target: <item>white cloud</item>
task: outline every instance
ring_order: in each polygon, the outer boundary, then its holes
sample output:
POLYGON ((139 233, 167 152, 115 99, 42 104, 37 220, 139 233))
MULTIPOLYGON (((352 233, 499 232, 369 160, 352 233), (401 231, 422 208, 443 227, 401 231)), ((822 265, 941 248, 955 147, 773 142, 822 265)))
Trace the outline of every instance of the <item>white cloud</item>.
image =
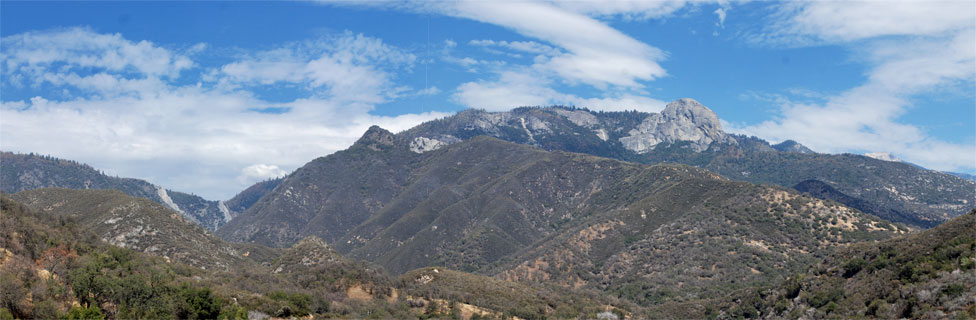
POLYGON ((563 93, 553 89, 546 78, 535 74, 512 71, 504 71, 499 75, 499 79, 491 81, 468 82, 460 85, 452 98, 458 103, 475 108, 479 108, 491 111, 503 111, 522 106, 571 105, 597 110, 611 111, 636 110, 648 112, 657 112, 663 109, 666 103, 662 101, 639 95, 624 93, 613 94, 600 98, 584 98, 576 95, 563 93))
POLYGON ((590 16, 601 17, 606 17, 619 16, 627 20, 642 20, 662 18, 668 17, 689 4, 703 4, 708 2, 706 1, 643 1, 621 0, 612 0, 608 1, 548 1, 551 3, 562 8, 590 16))
POLYGON ((96 68, 104 70, 106 74, 135 73, 143 77, 153 78, 178 76, 180 72, 193 66, 193 62, 187 57, 157 46, 147 41, 134 42, 125 39, 119 34, 100 34, 86 28, 71 28, 48 32, 27 32, 2 38, 4 48, 2 56, 5 75, 15 74, 29 78, 33 86, 49 80, 45 76, 60 78, 76 75, 77 69, 88 68, 96 68), (53 68, 56 63, 63 63, 70 67, 53 68))
POLYGON ((393 84, 394 70, 401 68, 410 68, 417 59, 414 55, 384 44, 381 40, 347 32, 340 36, 286 45, 282 48, 260 52, 232 63, 222 66, 217 77, 225 88, 235 88, 241 85, 268 85, 278 83, 288 83, 304 86, 311 91, 326 95, 339 100, 378 103, 396 95, 399 91, 393 84))
POLYGON ((488 52, 505 54, 510 57, 521 57, 521 53, 535 55, 530 64, 520 64, 516 61, 488 60, 471 57, 457 57, 451 51, 458 43, 449 41, 442 57, 443 61, 458 65, 471 72, 486 73, 490 77, 464 83, 457 87, 454 100, 467 106, 496 110, 507 109, 522 105, 551 104, 591 104, 606 110, 625 108, 648 109, 658 110, 659 100, 644 97, 646 83, 668 75, 660 63, 667 57, 664 51, 631 37, 596 19, 619 17, 630 20, 641 20, 667 17, 688 4, 684 1, 526 1, 504 2, 467 1, 437 2, 363 2, 322 1, 339 5, 387 7, 427 14, 432 13, 468 19, 500 26, 537 41, 517 41, 473 39, 468 41, 468 45, 485 47, 488 52), (606 93, 599 97, 580 97, 555 90, 559 86, 577 87, 588 86, 606 93), (610 103, 621 103, 627 106, 611 106, 610 103), (494 51, 503 49, 509 52, 494 51))
POLYGON ((435 95, 441 92, 441 91, 438 87, 434 86, 430 86, 430 87, 423 89, 421 89, 417 91, 417 95, 422 96, 426 96, 435 95))
POLYGON ((778 44, 784 43, 782 36, 805 37, 815 42, 791 42, 793 44, 829 43, 854 46, 853 53, 870 65, 865 83, 836 95, 820 97, 821 103, 799 103, 784 101, 779 115, 776 119, 749 126, 738 125, 735 130, 774 141, 794 139, 820 152, 889 152, 904 160, 939 170, 971 170, 976 167, 976 145, 949 143, 932 137, 918 127, 904 123, 899 118, 915 106, 911 97, 947 87, 962 86, 971 89, 976 78, 976 34, 973 16, 974 2, 935 3, 923 2, 858 2, 852 3, 812 2, 801 5, 792 4, 783 10, 781 20, 773 25, 766 36, 760 38, 778 44))
MULTIPOLYGON (((64 68, 81 68, 90 62, 67 55, 46 55, 42 63, 23 63, 22 56, 7 53, 49 51, 36 42, 19 41, 24 35, 3 38, 4 64, 22 66, 6 74, 27 77, 41 75, 49 82, 65 88, 80 88, 93 91, 91 95, 58 101, 39 96, 25 101, 3 101, 0 105, 0 150, 41 153, 81 161, 122 176, 143 178, 175 190, 193 191, 212 199, 225 199, 248 186, 238 178, 261 175, 260 168, 245 169, 256 164, 273 164, 283 171, 293 170, 310 160, 348 147, 372 124, 394 131, 400 131, 447 114, 435 112, 394 116, 378 116, 370 113, 377 103, 384 102, 401 90, 393 82, 394 71, 410 67, 412 58, 398 49, 371 38, 346 34, 324 41, 295 45, 246 57, 228 65, 247 66, 261 74, 250 77, 214 72, 209 74, 213 81, 228 83, 235 86, 177 85, 166 77, 147 77, 152 73, 113 72, 114 65, 105 63, 91 74, 59 72, 64 68), (261 85, 262 81, 295 81, 294 75, 273 73, 261 63, 296 62, 316 71, 296 73, 312 84, 319 82, 326 93, 309 95, 284 102, 267 102, 246 88, 261 85), (251 111, 271 107, 289 109, 283 114, 268 114, 251 111), (138 94, 117 94, 117 87, 129 87, 138 94), (331 71, 347 77, 332 77, 317 74, 331 71), (373 79, 370 86, 358 87, 365 79, 373 79), (355 93, 333 92, 342 87, 355 93), (292 60, 265 58, 286 56, 292 60), (315 48, 326 44, 333 49, 315 48)), ((62 39, 70 36, 114 39, 114 42, 78 40, 92 56, 104 56, 132 42, 116 35, 102 35, 79 29, 31 33, 31 37, 62 39)), ((178 57, 177 53, 158 47, 139 48, 152 57, 178 57)), ((66 52, 57 43, 45 42, 53 53, 66 52)), ((130 56, 129 61, 144 61, 145 57, 130 56)), ((185 64, 169 63, 174 68, 185 64)))
POLYGON ((504 26, 526 36, 546 41, 564 49, 565 53, 552 56, 546 61, 539 61, 539 67, 545 68, 571 83, 582 83, 602 88, 613 86, 638 87, 638 81, 649 81, 666 75, 665 70, 657 63, 665 58, 664 52, 659 49, 640 42, 594 19, 582 14, 544 3, 528 2, 507 2, 503 5, 487 2, 458 2, 454 7, 444 8, 448 14, 488 23, 504 26))
POLYGON ((539 54, 550 56, 561 54, 561 53, 558 49, 533 41, 503 41, 505 40, 497 41, 488 39, 486 40, 472 40, 468 43, 476 46, 491 47, 495 46, 528 53, 539 54))
POLYGON ((237 179, 242 183, 252 183, 269 179, 277 178, 285 176, 287 172, 276 165, 262 164, 255 164, 241 169, 241 174, 237 179))
POLYGON ((855 1, 851 2, 831 1, 817 1, 815 2, 789 2, 782 5, 778 14, 779 18, 770 24, 766 33, 759 36, 758 40, 800 45, 821 42, 845 42, 887 36, 937 36, 973 27, 973 13, 976 9, 976 3, 969 1, 855 1))
POLYGON ((719 21, 715 24, 718 26, 724 28, 724 24, 727 14, 728 8, 722 7, 718 8, 714 11, 719 21))

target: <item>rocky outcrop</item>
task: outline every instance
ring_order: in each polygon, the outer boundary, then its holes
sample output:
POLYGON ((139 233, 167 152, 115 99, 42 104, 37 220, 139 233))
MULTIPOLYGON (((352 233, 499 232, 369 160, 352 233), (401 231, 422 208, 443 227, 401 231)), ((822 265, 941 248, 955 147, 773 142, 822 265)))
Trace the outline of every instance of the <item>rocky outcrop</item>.
POLYGON ((782 152, 786 152, 806 154, 812 154, 816 152, 799 143, 793 140, 787 140, 778 144, 772 145, 772 148, 778 151, 782 152))
POLYGON ((356 143, 357 144, 364 145, 373 150, 379 150, 385 147, 389 147, 394 146, 396 138, 394 134, 378 126, 372 125, 356 143))
POLYGON ((724 133, 717 115, 709 109, 693 99, 683 98, 668 104, 661 113, 650 115, 636 127, 629 131, 629 136, 620 138, 619 141, 629 150, 639 153, 645 153, 652 150, 658 145, 664 143, 673 143, 681 141, 691 141, 690 147, 698 152, 706 150, 712 142, 729 143, 735 143, 735 140, 724 133))
POLYGON ((886 152, 875 152, 873 153, 865 153, 864 155, 871 158, 884 161, 895 162, 902 162, 901 160, 894 156, 890 153, 886 152))
POLYGON ((456 137, 449 135, 441 135, 443 136, 431 137, 417 137, 412 140, 409 145, 410 151, 417 153, 422 153, 439 149, 445 146, 462 141, 456 137))

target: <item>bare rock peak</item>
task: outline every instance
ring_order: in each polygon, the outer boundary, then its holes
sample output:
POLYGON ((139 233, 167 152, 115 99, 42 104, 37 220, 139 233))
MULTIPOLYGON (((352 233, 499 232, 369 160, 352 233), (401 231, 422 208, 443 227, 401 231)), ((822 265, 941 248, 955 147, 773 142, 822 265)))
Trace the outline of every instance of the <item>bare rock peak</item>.
POLYGON ((667 119, 671 120, 682 119, 687 119, 696 124, 706 126, 720 130, 722 129, 718 116, 713 111, 694 99, 688 98, 681 98, 668 104, 661 114, 667 119))
POLYGON ((629 136, 618 139, 627 149, 639 153, 646 153, 655 148, 658 144, 665 143, 669 144, 681 141, 691 141, 690 147, 699 152, 707 149, 712 142, 729 143, 737 143, 734 139, 725 134, 721 126, 719 118, 714 112, 697 101, 689 98, 682 98, 669 103, 660 114, 653 114, 644 119, 638 126, 629 131, 629 136))

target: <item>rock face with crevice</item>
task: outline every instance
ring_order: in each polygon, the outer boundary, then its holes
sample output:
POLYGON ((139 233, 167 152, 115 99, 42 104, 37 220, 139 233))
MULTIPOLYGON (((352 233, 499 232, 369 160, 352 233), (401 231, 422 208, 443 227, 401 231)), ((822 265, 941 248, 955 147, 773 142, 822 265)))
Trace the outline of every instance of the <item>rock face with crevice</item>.
POLYGON ((693 99, 683 98, 668 104, 666 108, 659 114, 652 114, 643 120, 639 125, 627 132, 631 135, 619 139, 625 148, 640 154, 654 149, 658 144, 665 143, 670 144, 681 141, 690 141, 689 147, 698 152, 707 150, 712 142, 728 143, 732 144, 736 141, 724 133, 718 117, 714 112, 693 99))

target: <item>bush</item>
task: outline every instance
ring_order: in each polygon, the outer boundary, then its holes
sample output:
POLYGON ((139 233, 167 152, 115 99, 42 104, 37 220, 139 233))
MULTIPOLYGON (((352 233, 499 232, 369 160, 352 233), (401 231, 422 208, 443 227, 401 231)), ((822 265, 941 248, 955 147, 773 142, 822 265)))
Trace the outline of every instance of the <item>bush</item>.
POLYGON ((281 291, 275 291, 267 296, 271 299, 283 303, 283 305, 278 312, 278 316, 282 317, 299 316, 304 316, 310 313, 310 307, 312 300, 310 295, 298 293, 288 293, 281 291))
POLYGON ((105 319, 105 317, 102 313, 100 309, 94 306, 78 307, 77 306, 70 309, 65 316, 66 319, 72 320, 105 319))
POLYGON ((185 284, 180 287, 179 295, 181 300, 177 308, 176 317, 180 319, 215 319, 221 314, 221 303, 217 297, 213 296, 209 288, 202 288, 198 289, 185 284))
POLYGON ((955 283, 947 285, 945 288, 942 289, 942 293, 950 297, 956 297, 962 294, 965 290, 965 285, 960 283, 955 283))
POLYGON ((851 278, 863 269, 867 264, 865 260, 859 257, 849 260, 844 266, 844 271, 843 276, 846 278, 851 278))
POLYGON ((887 302, 881 299, 874 299, 868 306, 866 313, 869 316, 882 317, 889 312, 889 306, 887 302))

